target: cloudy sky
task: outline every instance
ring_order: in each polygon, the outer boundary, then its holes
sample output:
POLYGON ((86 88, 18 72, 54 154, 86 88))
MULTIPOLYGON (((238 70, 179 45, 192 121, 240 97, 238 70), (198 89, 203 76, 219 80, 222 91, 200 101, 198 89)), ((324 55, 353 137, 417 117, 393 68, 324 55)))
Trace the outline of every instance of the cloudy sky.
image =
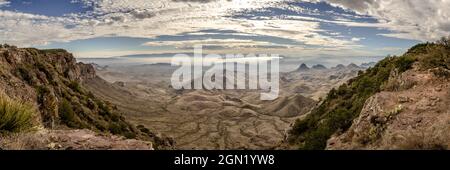
POLYGON ((136 54, 180 53, 191 52, 194 45, 201 44, 206 53, 275 53, 294 57, 335 56, 379 56, 402 53, 410 46, 423 41, 433 41, 442 36, 450 34, 450 0, 278 0, 0 0, 0 43, 8 43, 23 47, 52 48, 64 48, 74 53, 76 57, 106 57, 136 54))

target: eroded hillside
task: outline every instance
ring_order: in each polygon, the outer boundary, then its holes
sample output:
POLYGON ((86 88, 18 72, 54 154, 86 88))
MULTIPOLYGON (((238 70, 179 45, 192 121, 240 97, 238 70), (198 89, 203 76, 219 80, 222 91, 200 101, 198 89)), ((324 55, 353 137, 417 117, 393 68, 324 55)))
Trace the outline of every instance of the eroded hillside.
POLYGON ((431 149, 448 149, 450 145, 449 131, 450 127, 449 89, 450 69, 450 47, 446 44, 427 43, 418 45, 412 48, 405 54, 399 57, 389 57, 378 63, 375 67, 370 69, 336 89, 331 90, 326 99, 308 115, 298 120, 290 132, 289 141, 293 148, 308 149, 431 149))
MULTIPOLYGON (((90 79, 96 78, 95 70, 92 66, 76 62, 75 58, 69 53, 64 50, 52 50, 24 49, 6 45, 0 47, 0 87, 2 95, 15 101, 28 103, 36 108, 37 114, 33 116, 34 130, 39 129, 89 129, 97 133, 101 133, 122 136, 129 138, 134 138, 155 141, 156 136, 144 127, 138 128, 126 121, 120 112, 114 109, 113 105, 109 104, 94 96, 91 92, 84 88, 83 83, 90 79)), ((4 142, 12 137, 7 135, 2 137, 4 142)), ((66 131, 68 134, 72 131, 66 131)), ((59 132, 55 134, 63 134, 59 132)))

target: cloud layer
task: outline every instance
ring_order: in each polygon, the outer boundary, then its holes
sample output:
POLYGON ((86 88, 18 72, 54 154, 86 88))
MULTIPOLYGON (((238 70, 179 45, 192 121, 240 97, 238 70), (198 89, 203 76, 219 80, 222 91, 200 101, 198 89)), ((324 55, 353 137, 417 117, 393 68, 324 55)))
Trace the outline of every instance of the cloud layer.
MULTIPOLYGON (((354 52, 363 46, 359 42, 365 40, 365 37, 345 36, 342 32, 326 29, 322 26, 329 24, 335 26, 351 28, 356 27, 374 28, 387 31, 380 33, 381 36, 426 41, 431 41, 450 33, 450 0, 430 0, 425 3, 421 0, 264 0, 136 0, 72 0, 73 4, 79 2, 93 9, 84 13, 66 14, 54 17, 15 11, 0 10, 0 42, 5 42, 22 46, 32 46, 43 45, 53 42, 69 42, 74 40, 114 36, 147 38, 153 40, 143 45, 150 46, 172 46, 176 48, 184 48, 197 43, 204 43, 211 46, 238 47, 253 49, 260 46, 277 48, 281 47, 288 48, 293 53, 297 50, 325 53, 329 51, 350 50, 354 52), (191 39, 180 41, 157 39, 165 35, 174 36, 189 32, 205 36, 211 33, 201 32, 204 30, 230 30, 234 32, 227 38, 191 39), (322 11, 301 6, 302 2, 316 3, 325 2, 333 6, 345 9, 344 12, 328 11, 322 11), (289 44, 275 42, 243 39, 235 39, 238 34, 257 36, 275 37, 289 40, 293 42, 289 44)), ((0 0, 0 6, 8 5, 8 1, 0 0)))
POLYGON ((409 39, 433 41, 443 36, 446 36, 450 34, 450 0, 430 0, 426 1, 420 0, 323 0, 336 6, 342 7, 362 14, 366 14, 375 17, 380 23, 373 26, 389 29, 395 32, 393 33, 383 35, 387 36, 409 39))
POLYGON ((9 1, 5 0, 0 0, 0 7, 3 6, 10 4, 9 3, 9 1))

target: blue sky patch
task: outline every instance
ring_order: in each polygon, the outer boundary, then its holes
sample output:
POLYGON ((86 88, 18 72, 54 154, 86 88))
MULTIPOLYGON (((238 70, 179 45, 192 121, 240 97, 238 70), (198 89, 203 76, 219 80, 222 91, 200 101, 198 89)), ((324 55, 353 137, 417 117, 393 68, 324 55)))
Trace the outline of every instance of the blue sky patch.
POLYGON ((51 16, 57 17, 62 16, 69 14, 76 13, 83 13, 92 10, 92 7, 87 7, 81 2, 72 1, 68 0, 12 0, 7 6, 0 8, 0 9, 20 12, 40 15, 51 16))

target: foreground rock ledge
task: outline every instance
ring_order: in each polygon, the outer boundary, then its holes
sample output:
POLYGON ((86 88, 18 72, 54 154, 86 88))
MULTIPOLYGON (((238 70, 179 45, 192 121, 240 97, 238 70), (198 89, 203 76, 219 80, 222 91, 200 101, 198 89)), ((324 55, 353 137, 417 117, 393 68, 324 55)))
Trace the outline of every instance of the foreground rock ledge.
POLYGON ((127 139, 118 136, 105 134, 99 134, 89 130, 48 130, 44 129, 36 132, 32 132, 6 135, 0 136, 0 148, 6 150, 153 150, 152 143, 147 141, 143 141, 132 139, 127 139))

